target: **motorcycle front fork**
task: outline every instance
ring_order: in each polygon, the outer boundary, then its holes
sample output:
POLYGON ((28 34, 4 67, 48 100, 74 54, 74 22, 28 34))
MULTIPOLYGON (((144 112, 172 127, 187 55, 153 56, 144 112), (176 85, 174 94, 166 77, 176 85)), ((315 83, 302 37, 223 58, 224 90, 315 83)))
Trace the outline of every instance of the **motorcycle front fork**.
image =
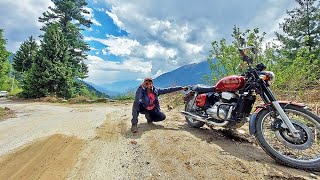
POLYGON ((284 111, 280 105, 278 101, 273 101, 272 104, 275 109, 279 114, 282 120, 286 126, 289 130, 293 137, 298 138, 300 137, 299 133, 300 131, 295 128, 291 122, 289 118, 284 111))

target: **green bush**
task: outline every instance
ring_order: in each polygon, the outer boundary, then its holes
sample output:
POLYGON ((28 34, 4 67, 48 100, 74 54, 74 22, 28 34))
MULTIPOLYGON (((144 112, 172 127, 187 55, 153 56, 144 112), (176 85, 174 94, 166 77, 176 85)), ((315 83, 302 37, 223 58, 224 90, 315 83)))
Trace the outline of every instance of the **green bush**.
POLYGON ((124 101, 127 100, 134 100, 135 98, 135 93, 132 91, 128 91, 127 93, 119 95, 114 98, 116 100, 124 101))

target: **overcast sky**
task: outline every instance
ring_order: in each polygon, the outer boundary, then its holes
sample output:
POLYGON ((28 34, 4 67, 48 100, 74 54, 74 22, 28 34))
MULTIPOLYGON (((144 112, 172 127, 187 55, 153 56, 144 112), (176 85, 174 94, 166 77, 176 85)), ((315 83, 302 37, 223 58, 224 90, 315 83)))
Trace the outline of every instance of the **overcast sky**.
MULTIPOLYGON (((83 32, 85 40, 90 44, 92 49, 89 53, 87 63, 89 67, 89 76, 88 81, 101 85, 118 81, 139 79, 149 76, 154 77, 190 63, 203 61, 207 59, 211 46, 211 42, 222 38, 231 39, 232 28, 235 24, 243 30, 257 27, 267 33, 266 40, 274 39, 274 31, 279 31, 279 24, 286 15, 286 10, 292 9, 297 4, 292 0, 210 0, 116 0, 88 0, 88 9, 92 14, 86 18, 92 19, 93 26, 83 32)), ((31 35, 37 38, 41 33, 40 29, 42 24, 38 22, 38 18, 53 3, 49 0, 22 0, 18 1, 8 0, 0 0, 0 29, 4 29, 4 35, 7 40, 7 50, 13 52, 17 51, 21 43, 31 35)))

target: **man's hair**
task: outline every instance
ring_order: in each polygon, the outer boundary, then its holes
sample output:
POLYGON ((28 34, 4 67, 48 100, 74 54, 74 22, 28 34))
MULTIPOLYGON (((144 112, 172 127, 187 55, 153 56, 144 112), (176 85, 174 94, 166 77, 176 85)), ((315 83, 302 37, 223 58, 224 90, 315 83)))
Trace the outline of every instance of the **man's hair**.
POLYGON ((145 87, 147 82, 152 82, 153 84, 153 79, 148 77, 147 78, 146 77, 141 85, 143 87, 145 87))
POLYGON ((153 82, 153 79, 149 77, 148 77, 144 79, 144 82, 153 82))

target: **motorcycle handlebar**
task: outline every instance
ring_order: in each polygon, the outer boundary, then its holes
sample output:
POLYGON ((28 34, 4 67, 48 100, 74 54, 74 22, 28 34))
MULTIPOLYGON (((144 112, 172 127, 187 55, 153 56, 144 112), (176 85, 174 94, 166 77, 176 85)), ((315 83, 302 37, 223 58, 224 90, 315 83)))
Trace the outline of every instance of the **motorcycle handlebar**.
POLYGON ((252 62, 251 61, 253 60, 251 59, 245 54, 244 50, 249 49, 251 49, 255 54, 255 49, 254 51, 255 47, 253 46, 246 46, 248 47, 238 48, 238 49, 241 56, 243 60, 244 61, 248 63, 249 66, 252 62))
POLYGON ((243 50, 244 49, 240 49, 239 47, 239 52, 243 60, 244 61, 248 63, 251 63, 249 61, 249 57, 247 56, 243 50))

